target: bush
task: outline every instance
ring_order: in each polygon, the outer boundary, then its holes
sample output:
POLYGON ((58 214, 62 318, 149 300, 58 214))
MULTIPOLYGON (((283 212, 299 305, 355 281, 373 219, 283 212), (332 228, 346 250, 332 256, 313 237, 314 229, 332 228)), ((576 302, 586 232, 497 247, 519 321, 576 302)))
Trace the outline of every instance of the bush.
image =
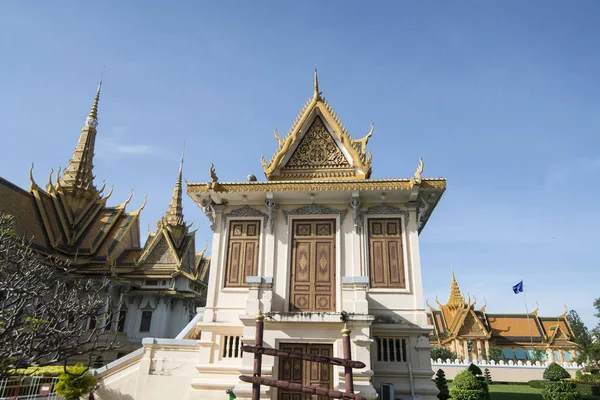
POLYGON ((34 376, 53 377, 57 377, 64 373, 64 366, 45 366, 43 367, 29 367, 25 369, 20 369, 10 370, 9 374, 13 375, 26 376, 34 376))
POLYGON ((444 371, 442 369, 438 369, 434 382, 437 388, 440 392, 437 396, 438 399, 442 400, 446 400, 450 398, 450 396, 447 382, 444 371))
POLYGON ((576 389, 576 384, 570 381, 558 380, 552 381, 545 382, 542 391, 542 398, 545 400, 577 400, 581 399, 581 395, 576 389))
POLYGON ((458 355, 455 353, 446 348, 442 347, 435 347, 431 349, 431 358, 434 360, 440 359, 445 361, 445 360, 449 359, 454 361, 454 360, 458 359, 458 355))
POLYGON ((528 385, 533 388, 541 389, 544 387, 544 383, 547 381, 541 380, 532 380, 528 382, 528 385))
POLYGON ((96 378, 88 373, 88 369, 81 364, 77 364, 76 366, 67 368, 67 373, 64 373, 59 376, 59 381, 55 387, 56 393, 68 400, 76 400, 93 390, 96 384, 96 378))
POLYGON ((554 362, 545 369, 543 376, 544 380, 555 381, 559 381, 563 379, 566 379, 571 377, 569 373, 562 367, 554 362))
POLYGON ((503 354, 502 350, 494 346, 490 346, 486 358, 488 361, 493 360, 497 362, 503 359, 503 354))
POLYGON ((469 370, 474 376, 478 376, 483 374, 480 368, 476 365, 472 363, 471 363, 468 368, 468 372, 469 370))
POLYGON ((486 400, 489 398, 489 394, 485 391, 481 381, 476 378, 469 370, 465 370, 456 375, 454 381, 454 385, 450 392, 454 400, 486 400))
POLYGON ((579 394, 583 396, 600 396, 600 384, 588 383, 576 382, 576 389, 579 394))
POLYGON ((600 383, 600 375, 584 374, 583 375, 582 371, 578 370, 576 373, 576 381, 580 382, 595 383, 600 383))

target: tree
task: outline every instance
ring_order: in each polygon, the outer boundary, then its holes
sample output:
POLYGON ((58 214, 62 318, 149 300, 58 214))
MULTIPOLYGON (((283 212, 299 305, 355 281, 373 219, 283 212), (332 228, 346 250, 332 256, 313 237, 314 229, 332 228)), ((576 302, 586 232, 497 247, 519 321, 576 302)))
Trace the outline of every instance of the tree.
POLYGON ((493 383, 490 371, 488 368, 485 368, 484 371, 484 376, 486 384, 490 385, 493 383))
POLYGON ((452 360, 453 361, 457 359, 459 359, 458 358, 457 354, 444 347, 435 347, 431 349, 431 358, 434 360, 440 359, 444 361, 448 359, 452 360))
POLYGON ((56 364, 61 363, 65 365, 70 358, 77 356, 88 356, 90 361, 93 355, 117 348, 116 335, 109 339, 100 340, 110 313, 114 313, 120 306, 120 300, 112 308, 107 302, 111 295, 112 287, 108 279, 73 279, 73 270, 66 261, 53 257, 46 257, 35 251, 30 244, 16 235, 13 230, 14 222, 12 217, 0 214, 0 377, 7 375, 10 369, 56 364))
POLYGON ((488 360, 493 360, 497 362, 503 359, 503 354, 502 350, 494 346, 490 346, 488 352, 487 356, 488 360))
POLYGON ((447 382, 445 375, 445 373, 442 369, 438 369, 434 382, 436 386, 439 391, 437 398, 441 400, 448 400, 450 397, 449 390, 447 382))
MULTIPOLYGON (((567 319, 573 332, 574 340, 577 345, 579 354, 576 361, 579 363, 584 363, 593 364, 600 361, 600 324, 590 332, 581 319, 575 310, 571 310, 567 315, 567 319)), ((594 315, 600 318, 600 297, 594 301, 594 306, 598 312, 594 315)))

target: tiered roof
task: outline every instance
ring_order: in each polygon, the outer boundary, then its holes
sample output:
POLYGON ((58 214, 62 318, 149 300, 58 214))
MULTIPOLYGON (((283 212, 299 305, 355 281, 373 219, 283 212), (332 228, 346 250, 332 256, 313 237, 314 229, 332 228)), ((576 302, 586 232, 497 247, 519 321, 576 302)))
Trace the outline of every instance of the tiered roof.
POLYGON ((450 295, 448 300, 444 305, 437 301, 438 309, 428 304, 430 311, 428 315, 428 323, 434 327, 431 340, 441 345, 450 342, 456 338, 467 339, 489 339, 494 341, 498 344, 503 344, 519 342, 530 343, 532 339, 536 343, 547 345, 573 345, 572 339, 573 335, 566 317, 567 312, 557 317, 538 317, 538 309, 528 314, 492 314, 486 312, 486 304, 479 309, 475 309, 476 302, 466 301, 462 295, 453 272, 450 288, 450 295))

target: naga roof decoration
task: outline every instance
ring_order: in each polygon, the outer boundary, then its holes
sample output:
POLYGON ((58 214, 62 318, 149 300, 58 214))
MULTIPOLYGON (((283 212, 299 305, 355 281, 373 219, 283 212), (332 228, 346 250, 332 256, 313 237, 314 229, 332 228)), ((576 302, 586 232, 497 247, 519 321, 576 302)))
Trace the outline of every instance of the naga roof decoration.
POLYGON ((366 145, 374 130, 373 123, 368 134, 361 139, 357 140, 352 139, 347 129, 342 123, 333 109, 319 91, 317 72, 315 68, 314 79, 314 94, 304 105, 287 134, 284 138, 279 137, 275 127, 274 134, 279 146, 268 164, 263 156, 261 160, 265 175, 269 181, 281 180, 367 179, 370 177, 372 155, 366 151, 366 145))

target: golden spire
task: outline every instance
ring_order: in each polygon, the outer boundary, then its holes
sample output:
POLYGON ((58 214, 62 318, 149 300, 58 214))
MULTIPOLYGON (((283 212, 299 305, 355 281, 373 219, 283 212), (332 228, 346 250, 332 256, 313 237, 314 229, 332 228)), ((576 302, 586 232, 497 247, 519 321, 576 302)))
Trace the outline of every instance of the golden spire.
POLYGON ((318 84, 318 78, 317 69, 315 66, 314 71, 314 88, 313 99, 320 99, 320 94, 318 84))
POLYGON ((60 185, 65 189, 81 189, 93 193, 98 192, 93 183, 94 177, 92 173, 96 133, 96 128, 98 124, 98 106, 102 81, 100 80, 91 110, 86 120, 72 158, 69 163, 68 167, 64 170, 62 178, 60 180, 60 185))
POLYGON ((184 154, 182 154, 179 171, 171 201, 167 211, 165 215, 164 220, 168 225, 177 226, 185 226, 183 217, 182 206, 182 170, 184 159, 184 154))
POLYGON ((450 289, 450 293, 449 298, 445 306, 452 308, 459 308, 465 305, 465 300, 461 293, 457 282, 455 278, 454 271, 452 271, 452 279, 450 289))

